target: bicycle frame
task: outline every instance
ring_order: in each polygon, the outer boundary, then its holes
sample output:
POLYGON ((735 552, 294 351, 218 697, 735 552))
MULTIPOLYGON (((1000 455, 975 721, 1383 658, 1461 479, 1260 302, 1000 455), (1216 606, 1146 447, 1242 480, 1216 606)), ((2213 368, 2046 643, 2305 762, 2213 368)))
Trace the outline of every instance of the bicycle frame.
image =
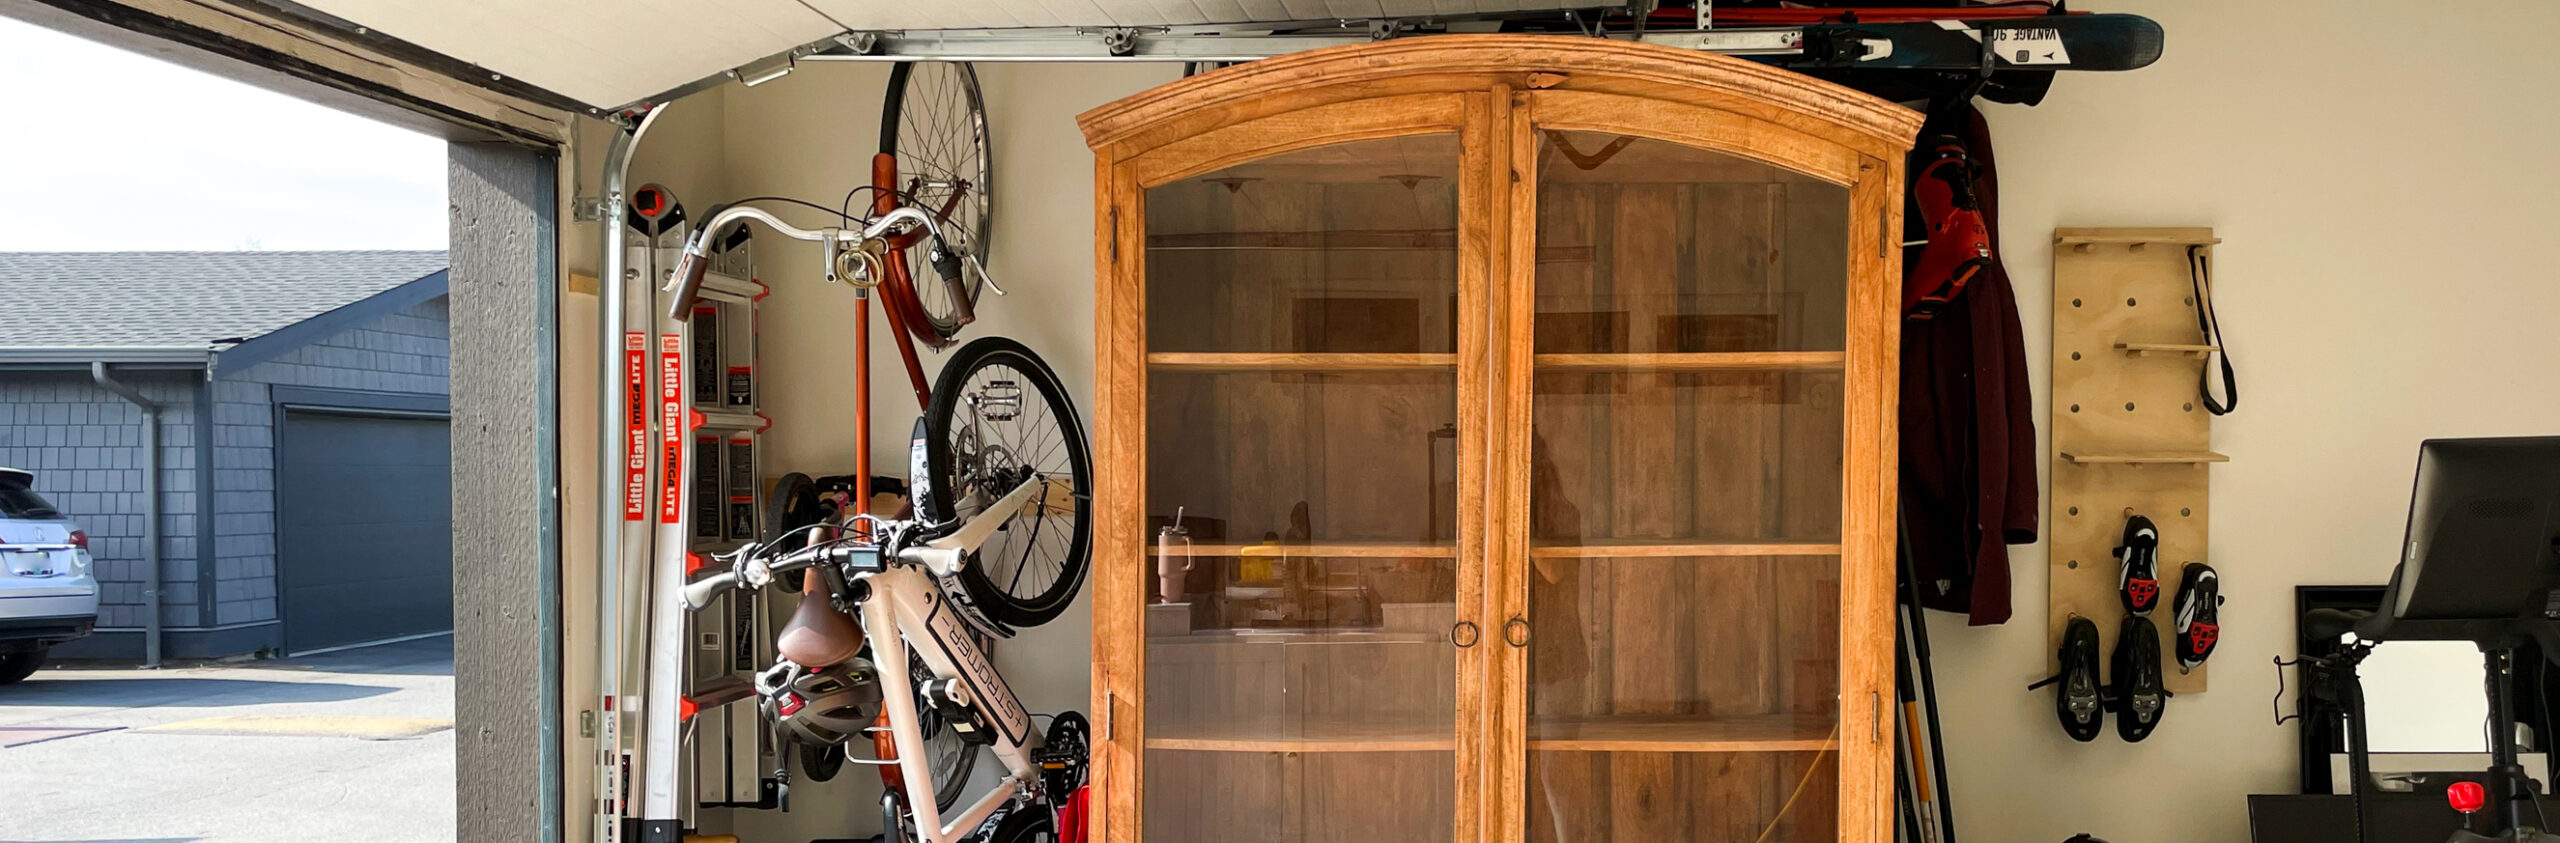
MULTIPOLYGON (((877 667, 883 702, 919 843, 954 843, 982 825, 995 811, 1039 781, 1040 769, 1032 757, 1044 738, 1033 730, 1032 718, 976 640, 971 624, 937 581, 955 576, 960 566, 1012 516, 1028 506, 1047 505, 1048 481, 1037 475, 1028 477, 951 533, 896 550, 896 561, 851 578, 867 588, 855 607, 877 667), (1009 773, 1004 780, 946 823, 934 801, 933 773, 908 671, 904 670, 911 644, 938 681, 958 679, 970 706, 980 712, 992 740, 992 749, 1009 773)), ((687 610, 708 604, 715 594, 743 585, 755 589, 827 557, 828 548, 811 548, 786 556, 779 565, 749 555, 728 572, 682 587, 679 605, 687 610)))
POLYGON ((976 830, 997 810, 1039 780, 1040 769, 1030 755, 1041 744, 1030 715, 976 642, 969 625, 926 573, 914 567, 893 567, 861 577, 870 589, 857 608, 877 665, 906 665, 910 645, 938 679, 959 679, 974 707, 983 715, 994 753, 1009 774, 992 789, 945 822, 934 799, 933 773, 908 671, 892 667, 877 671, 908 800, 918 843, 954 843, 976 830))

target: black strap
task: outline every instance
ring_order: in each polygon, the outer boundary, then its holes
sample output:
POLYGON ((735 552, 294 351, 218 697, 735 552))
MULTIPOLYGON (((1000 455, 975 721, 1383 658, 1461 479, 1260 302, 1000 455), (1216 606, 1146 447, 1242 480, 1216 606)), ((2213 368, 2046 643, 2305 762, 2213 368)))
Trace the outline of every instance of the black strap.
POLYGON ((2209 254, 2203 244, 2188 245, 2187 252, 2191 274, 2191 285, 2203 344, 2210 346, 2198 385, 2202 403, 2213 415, 2226 415, 2236 408, 2239 400, 2235 371, 2228 354, 2210 297, 2211 293, 2209 254), (2221 375, 2223 399, 2218 400, 2212 387, 2213 374, 2217 363, 2221 375))

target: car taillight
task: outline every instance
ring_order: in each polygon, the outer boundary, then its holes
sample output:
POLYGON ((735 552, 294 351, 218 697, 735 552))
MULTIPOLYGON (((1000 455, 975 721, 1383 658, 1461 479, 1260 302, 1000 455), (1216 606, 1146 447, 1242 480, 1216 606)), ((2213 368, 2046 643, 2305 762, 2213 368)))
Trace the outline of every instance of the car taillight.
POLYGON ((89 546, 89 539, 85 531, 75 530, 70 532, 68 540, 70 544, 82 550, 88 550, 89 546))

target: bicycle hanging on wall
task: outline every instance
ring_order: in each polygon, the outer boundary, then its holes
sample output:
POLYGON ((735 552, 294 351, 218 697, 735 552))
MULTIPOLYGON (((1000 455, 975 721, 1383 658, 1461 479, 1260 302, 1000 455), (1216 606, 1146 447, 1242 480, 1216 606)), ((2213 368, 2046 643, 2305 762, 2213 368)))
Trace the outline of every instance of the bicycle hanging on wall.
MULTIPOLYGON (((801 745, 804 771, 863 731, 874 734, 881 761, 898 768, 898 784, 883 806, 893 834, 911 824, 919 841, 943 843, 994 821, 999 840, 1048 829, 1054 793, 1037 779, 1043 769, 1066 791, 1081 782, 1082 717, 1061 714, 1045 736, 1032 734, 1019 702, 994 672, 980 642, 1055 618, 1079 590, 1087 566, 1091 477, 1083 433, 1062 381, 1028 347, 989 336, 956 351, 934 386, 918 391, 925 415, 915 424, 910 489, 918 518, 891 522, 858 510, 868 497, 866 464, 853 510, 730 556, 733 572, 687 586, 690 608, 708 599, 701 582, 769 583, 773 573, 803 570, 803 604, 784 629, 780 660, 756 682, 764 712, 777 722, 837 717, 831 728, 784 730, 801 745), (1011 774, 997 791, 944 824, 979 745, 992 746, 1011 774), (869 568, 821 567, 806 551, 828 548, 847 554, 868 548, 869 568), (887 728, 844 729, 841 720, 875 701, 887 728), (802 556, 780 571, 751 572, 784 545, 801 543, 802 556), (925 557, 911 545, 938 539, 954 543, 932 566, 901 565, 925 557), (803 713, 812 696, 823 696, 834 708, 803 713), (864 618, 858 631, 842 615, 850 609, 864 618), (898 635, 919 644, 912 660, 898 635), (850 655, 868 638, 869 659, 850 655), (870 601, 874 587, 891 602, 870 601)), ((892 299, 915 287, 901 250, 922 245, 931 255, 959 255, 965 272, 985 279, 967 240, 937 224, 950 203, 932 213, 903 203, 869 221, 836 211, 856 228, 805 229, 785 222, 756 204, 823 205, 767 196, 715 209, 689 240, 673 274, 669 315, 688 313, 707 271, 709 243, 732 223, 751 222, 787 237, 825 244, 827 280, 892 299)), ((919 334, 885 303, 901 347, 919 334)), ((857 401, 856 436, 867 441, 868 403, 857 401)), ((892 202, 914 196, 891 188, 892 202)))

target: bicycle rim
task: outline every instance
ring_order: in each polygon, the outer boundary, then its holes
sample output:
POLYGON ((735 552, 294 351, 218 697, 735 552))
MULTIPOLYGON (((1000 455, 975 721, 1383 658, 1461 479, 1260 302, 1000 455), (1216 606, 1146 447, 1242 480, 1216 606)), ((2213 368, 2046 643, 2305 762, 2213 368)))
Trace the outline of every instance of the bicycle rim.
POLYGON ((1036 472, 1042 487, 1034 504, 1014 513, 962 569, 962 579, 979 607, 997 622, 1016 627, 1036 626, 1055 618, 1073 601, 1088 568, 1092 476, 1081 424, 1057 376, 1025 347, 1008 339, 990 337, 973 341, 959 351, 937 381, 927 416, 928 461, 934 482, 920 503, 928 519, 938 524, 960 524, 1036 472))
POLYGON ((899 175, 896 188, 911 195, 900 201, 938 215, 949 205, 949 216, 938 220, 945 232, 941 247, 959 255, 955 278, 931 259, 936 243, 929 237, 905 250, 918 310, 925 316, 925 324, 910 326, 919 339, 937 346, 955 336, 964 324, 963 313, 973 308, 983 284, 982 267, 992 238, 991 154, 983 102, 972 65, 965 63, 899 63, 892 71, 883 117, 881 150, 895 156, 899 175))

